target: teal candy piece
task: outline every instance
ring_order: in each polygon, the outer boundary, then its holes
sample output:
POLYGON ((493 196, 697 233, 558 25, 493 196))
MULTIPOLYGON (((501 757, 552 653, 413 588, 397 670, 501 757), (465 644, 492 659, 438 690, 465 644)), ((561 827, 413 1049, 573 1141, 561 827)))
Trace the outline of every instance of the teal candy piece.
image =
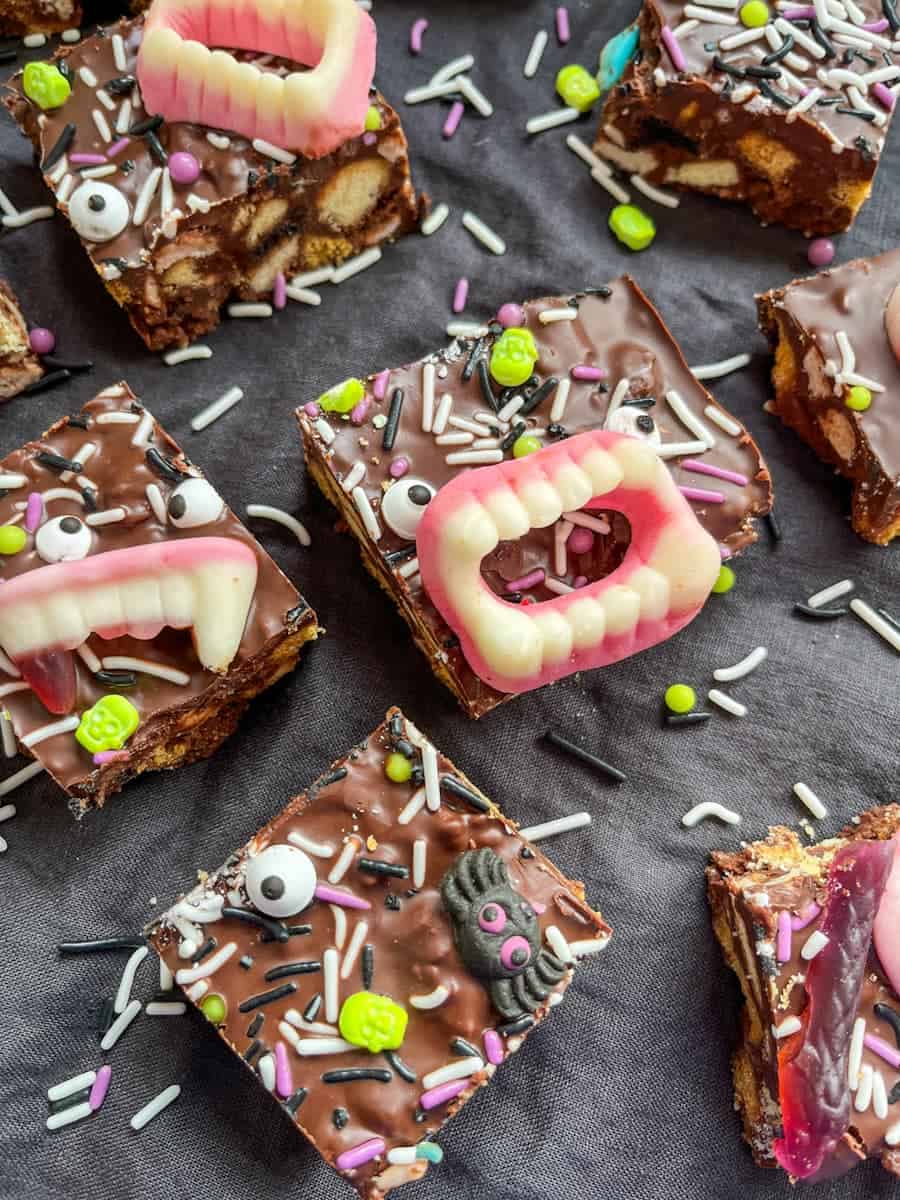
POLYGON ((601 93, 608 90, 620 81, 628 66, 635 57, 639 46, 639 32, 637 26, 633 25, 622 31, 605 44, 601 53, 597 80, 601 93))
POLYGON ((428 1141, 422 1141, 416 1145, 416 1158, 422 1159, 434 1163, 440 1163, 443 1159, 443 1150, 435 1143, 428 1141))

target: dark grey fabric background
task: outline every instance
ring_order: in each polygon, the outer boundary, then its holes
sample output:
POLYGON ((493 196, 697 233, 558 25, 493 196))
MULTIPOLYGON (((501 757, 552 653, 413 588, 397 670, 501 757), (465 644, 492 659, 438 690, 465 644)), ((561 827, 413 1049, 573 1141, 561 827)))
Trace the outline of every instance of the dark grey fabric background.
MULTIPOLYGON (((286 1196, 350 1196, 201 1019, 139 1019, 111 1053, 112 1089, 100 1116, 53 1135, 44 1130, 46 1086, 100 1062, 93 1022, 97 999, 114 991, 123 957, 58 960, 58 940, 134 931, 191 882, 198 867, 212 868, 398 702, 511 815, 528 823, 587 807, 594 825, 545 846, 616 927, 610 949, 581 968, 567 1001, 445 1132, 446 1163, 404 1193, 411 1200, 475 1195, 535 1200, 577 1195, 626 1200, 753 1200, 790 1194, 786 1180, 753 1166, 732 1111, 728 1056, 736 1026, 737 994, 709 930, 703 885, 706 853, 802 816, 790 786, 805 779, 829 804, 825 835, 869 805, 897 799, 898 657, 853 618, 817 627, 792 617, 792 602, 848 574, 865 596, 898 609, 899 551, 866 546, 849 529, 847 489, 765 413, 768 359, 754 322, 753 292, 806 272, 805 243, 797 233, 759 228, 747 212, 691 197, 675 213, 652 207, 660 232, 651 250, 632 257, 605 230, 610 201, 563 145, 567 128, 525 141, 525 118, 554 106, 553 78, 564 62, 595 63, 602 43, 634 16, 638 0, 570 2, 574 40, 564 50, 552 39, 537 79, 525 82, 521 68, 535 29, 552 26, 552 3, 433 4, 421 59, 407 53, 408 29, 424 5, 378 0, 381 87, 394 101, 459 52, 476 54, 475 79, 497 106, 492 120, 468 116, 452 142, 441 141, 442 106, 402 107, 418 183, 454 211, 434 238, 413 237, 387 252, 377 268, 338 288, 325 285, 319 310, 293 306, 270 322, 231 321, 210 338, 215 357, 169 370, 145 349, 102 289, 61 219, 0 236, 0 260, 35 321, 57 330, 61 355, 94 357, 94 375, 0 409, 0 448, 10 450, 111 381, 124 377, 205 469, 235 510, 263 501, 300 513, 314 543, 302 551, 285 530, 260 522, 259 537, 316 608, 328 635, 310 649, 299 670, 256 703, 237 735, 210 762, 136 782, 105 809, 76 824, 52 783, 39 779, 13 797, 20 813, 1 829, 11 845, 0 863, 0 1193, 5 1198, 280 1200, 286 1196), (738 583, 672 642, 624 663, 523 698, 472 725, 433 679, 390 604, 363 572, 352 540, 332 533, 335 515, 306 480, 291 409, 346 375, 411 360, 441 343, 454 283, 463 272, 471 279, 470 315, 489 315, 502 301, 598 284, 628 269, 655 299, 693 364, 750 349, 754 366, 716 385, 717 394, 759 437, 776 482, 784 542, 774 549, 766 536, 736 564, 738 583), (731 664, 760 642, 770 649, 767 666, 730 690, 750 705, 742 722, 722 714, 695 731, 664 731, 657 716, 662 688, 677 678, 707 688, 713 667, 731 664), (548 725, 561 727, 628 772, 628 783, 613 787, 537 742, 548 725), (680 814, 703 798, 721 800, 743 813, 742 827, 680 828, 680 814), (201 435, 189 432, 190 414, 234 383, 247 392, 242 405, 201 435), (127 1128, 131 1114, 176 1079, 184 1089, 179 1103, 139 1135, 127 1128), (510 251, 498 260, 474 243, 458 222, 468 205, 504 235, 510 251)), ((895 137, 857 229, 838 243, 840 261, 896 244, 900 150, 895 137)), ((27 145, 5 120, 0 126, 0 184, 21 207, 47 202, 27 145)), ((873 1166, 808 1192, 817 1199, 900 1196, 899 1184, 873 1166)), ((147 999, 155 986, 155 966, 146 963, 134 993, 147 999)))

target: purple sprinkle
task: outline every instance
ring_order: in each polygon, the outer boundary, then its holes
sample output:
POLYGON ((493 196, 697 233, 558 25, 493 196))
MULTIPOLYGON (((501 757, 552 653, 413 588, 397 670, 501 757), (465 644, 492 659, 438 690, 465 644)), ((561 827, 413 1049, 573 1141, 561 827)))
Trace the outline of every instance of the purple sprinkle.
POLYGON ((376 144, 377 140, 377 134, 373 131, 366 131, 363 135, 362 140, 364 145, 370 146, 376 144))
POLYGON ((283 1098, 287 1098, 293 1094, 293 1081, 286 1046, 280 1041, 275 1044, 276 1090, 277 1094, 283 1098))
POLYGON ((35 492, 29 494, 27 502, 24 523, 24 527, 27 532, 32 533, 36 530, 41 523, 44 515, 44 506, 42 494, 35 492))
POLYGON ((390 371, 386 369, 375 376, 373 387, 373 396, 379 401, 384 399, 390 378, 390 371))
POLYGON ((574 589, 579 589, 585 587, 589 582, 587 577, 583 575, 579 575, 575 577, 572 585, 574 589))
POLYGON ((501 306, 497 313, 497 321, 505 328, 521 325, 525 318, 524 310, 517 304, 509 302, 501 306))
POLYGON ((448 140, 455 134, 461 121, 464 111, 464 106, 462 101, 457 100, 452 103, 442 131, 443 137, 448 140))
POLYGON ((894 108, 896 96, 883 83, 877 82, 872 86, 871 90, 873 94, 882 106, 890 112, 894 108))
POLYGON ((129 137, 122 137, 108 146, 106 153, 107 159, 113 158, 121 152, 125 147, 129 145, 130 141, 129 137))
POLYGON ((469 290, 469 283, 467 277, 461 277, 456 285, 452 305, 452 310, 455 314, 459 314, 465 309, 469 290))
POLYGON ((777 923, 776 955, 778 961, 782 963, 789 961, 791 955, 792 941, 791 917, 789 911, 783 910, 778 914, 777 923))
POLYGON ((73 153, 68 156, 68 160, 71 165, 85 166, 100 165, 105 164, 107 160, 105 155, 85 153, 73 153))
POLYGON ((129 752, 125 750, 109 750, 100 752, 93 754, 93 761, 95 765, 104 765, 111 762, 127 760, 130 756, 129 752))
POLYGON ((109 1089, 111 1076, 111 1067, 106 1064, 99 1068, 88 1098, 88 1103, 91 1111, 96 1113, 102 1105, 109 1089))
POLYGON ((607 374, 606 369, 586 364, 580 364, 573 366, 570 370, 570 376, 575 380, 589 382, 594 382, 602 380, 607 374))
POLYGON ((410 32, 410 49, 411 53, 417 55, 422 52, 422 38, 429 25, 428 19, 420 18, 413 22, 410 32))
POLYGON ((733 553, 732 549, 728 546, 720 543, 719 548, 720 552, 720 556, 723 561, 726 561, 732 557, 733 553))
POLYGON ((682 72, 687 70, 687 63, 685 57, 681 48, 671 29, 668 25, 663 25, 661 29, 661 38, 672 62, 677 71, 682 72))
POLYGON ((188 186, 194 183, 199 178, 201 167, 196 156, 186 151, 177 151, 168 157, 168 166, 171 178, 176 184, 188 186))
POLYGON ((372 403, 370 396, 364 396, 353 408, 350 415, 350 420, 352 424, 358 426, 363 424, 366 418, 372 403))
POLYGON ((884 1060, 895 1069, 900 1069, 900 1052, 883 1039, 873 1034, 866 1034, 864 1038, 864 1045, 874 1053, 884 1060))
POLYGON ((505 590, 510 593, 523 591, 540 584, 545 580, 545 572, 543 568, 536 568, 536 569, 517 579, 505 583, 505 590))
POLYGON ((420 1107, 426 1111, 453 1100, 463 1092, 471 1082, 468 1078, 449 1082, 431 1089, 421 1094, 419 1101, 420 1107))
POLYGON ((29 344, 34 353, 41 355, 52 353, 56 343, 56 338, 52 331, 44 327, 34 327, 29 334, 29 344))
POLYGON ((716 477, 736 484, 743 487, 749 485, 747 477, 739 473, 707 464, 699 460, 686 459, 680 464, 684 469, 692 472, 716 477))
POLYGON ((780 16, 789 21, 810 19, 816 17, 816 9, 812 6, 800 6, 800 7, 789 9, 781 12, 780 16))
POLYGON ((704 503, 724 503, 726 498, 724 494, 720 492, 686 486, 679 486, 679 490, 687 499, 704 503))
POLYGON ((335 1166, 342 1171, 351 1170, 371 1161, 384 1153, 386 1148, 385 1142, 380 1138, 376 1137, 361 1143, 337 1156, 335 1160, 335 1166))
POLYGON ((818 917, 821 912, 821 907, 814 902, 798 916, 791 917, 791 928, 795 932, 805 929, 810 923, 818 917))
POLYGON ((556 28, 557 38, 560 45, 564 45, 569 42, 571 36, 568 10, 563 6, 559 6, 556 10, 556 28))
POLYGON ((831 264, 835 256, 835 247, 832 239, 821 237, 812 240, 809 244, 807 256, 811 266, 818 268, 824 268, 831 264))
POLYGON ((317 883, 314 893, 316 899, 327 903, 331 903, 348 908, 370 910, 372 905, 367 901, 324 883, 317 883))
POLYGON ((484 1032, 483 1039, 486 1057, 489 1063, 496 1065, 502 1063, 504 1056, 502 1041, 499 1034, 494 1029, 489 1029, 484 1032))
POLYGON ((401 456, 393 460, 389 467, 389 473, 393 479, 400 478, 408 472, 410 463, 407 458, 401 456))
POLYGON ((303 406, 303 410, 306 415, 312 419, 315 419, 319 417, 321 412, 320 408, 317 402, 309 402, 303 406))
POLYGON ((861 27, 862 29, 873 33, 880 34, 886 31, 889 26, 889 21, 885 18, 881 18, 872 22, 864 23, 861 27))
POLYGON ((286 286, 286 280, 283 272, 278 272, 275 277, 273 288, 273 304, 276 309, 285 309, 287 299, 286 286))

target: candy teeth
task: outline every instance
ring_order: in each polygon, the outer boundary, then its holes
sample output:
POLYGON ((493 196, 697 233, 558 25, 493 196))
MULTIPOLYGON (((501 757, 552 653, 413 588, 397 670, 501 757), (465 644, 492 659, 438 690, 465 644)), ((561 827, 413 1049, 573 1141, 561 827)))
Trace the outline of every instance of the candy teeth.
POLYGON ((362 131, 369 102, 369 90, 374 74, 376 34, 371 18, 352 0, 277 0, 241 5, 221 0, 156 0, 147 17, 136 67, 146 111, 160 114, 170 121, 188 121, 236 132, 313 158, 327 154, 362 131), (239 63, 225 51, 208 49, 210 44, 282 56, 312 68, 283 78, 247 63, 239 63))
POLYGON ((580 670, 606 665, 665 640, 694 618, 707 597, 720 569, 720 553, 651 447, 631 437, 605 430, 582 434, 517 461, 484 467, 457 477, 438 492, 427 508, 417 533, 418 563, 427 594, 459 637, 466 658, 479 677, 502 692, 522 692, 580 670), (517 607, 501 600, 487 586, 480 573, 481 562, 500 542, 552 524, 565 512, 590 507, 619 510, 631 521, 632 539, 622 565, 605 579, 541 604, 517 607))

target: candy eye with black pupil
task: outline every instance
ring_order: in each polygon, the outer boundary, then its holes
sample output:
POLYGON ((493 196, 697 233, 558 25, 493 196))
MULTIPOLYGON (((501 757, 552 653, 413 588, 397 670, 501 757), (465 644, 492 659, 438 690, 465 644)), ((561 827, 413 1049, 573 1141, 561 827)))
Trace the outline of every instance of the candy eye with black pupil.
POLYGON ((167 513, 171 524, 180 529, 193 528, 214 523, 220 518, 225 508, 224 502, 212 486, 204 479, 191 477, 184 480, 175 487, 168 500, 167 513))
POLYGON ((70 515, 47 520, 38 530, 35 536, 35 549, 39 557, 46 563, 81 560, 88 555, 92 546, 92 535, 90 529, 77 517, 70 515))
POLYGON ((503 908, 495 903, 487 903, 481 910, 478 917, 479 928, 489 933, 498 934, 505 928, 507 916, 503 908))
POLYGON ((623 404, 610 415, 606 423, 606 428, 618 433, 630 435, 648 443, 652 446, 659 446, 661 442, 660 434, 654 418, 634 405, 623 404))
POLYGON ((655 424, 653 418, 646 414, 641 414, 637 419, 636 424, 637 428, 646 433, 651 433, 655 428, 655 424))
POLYGON ((284 881, 281 877, 274 875, 265 877, 260 886, 260 890, 262 894, 266 899, 274 901, 279 899, 283 896, 285 889, 285 885, 284 881))
POLYGON ((276 844, 268 847, 247 861, 244 883, 249 901, 260 913, 277 919, 295 915, 304 910, 313 900, 317 879, 315 869, 309 857, 299 848, 285 844, 276 844))
POLYGON ((435 489, 423 480, 410 477, 399 480, 389 488, 383 498, 381 506, 381 515, 392 531, 405 540, 414 540, 418 525, 428 505, 435 495, 435 489))
POLYGON ((74 190, 68 202, 68 214, 70 222, 77 233, 85 240, 97 243, 107 242, 121 234, 128 224, 131 214, 129 203, 120 190, 99 180, 87 180, 74 190))

